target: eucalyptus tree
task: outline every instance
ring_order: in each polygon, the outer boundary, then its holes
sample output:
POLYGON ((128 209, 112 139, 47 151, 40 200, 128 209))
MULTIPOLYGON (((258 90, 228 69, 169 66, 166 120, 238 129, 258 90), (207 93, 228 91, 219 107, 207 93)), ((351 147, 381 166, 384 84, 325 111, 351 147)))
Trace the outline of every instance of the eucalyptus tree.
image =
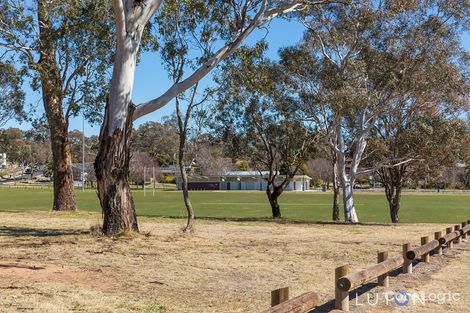
POLYGON ((244 138, 240 140, 228 140, 241 145, 232 150, 244 151, 242 157, 250 160, 252 166, 260 172, 260 177, 264 176, 263 172, 267 170, 266 181, 266 194, 271 207, 273 218, 281 218, 279 198, 295 176, 311 157, 318 139, 314 123, 306 122, 294 99, 288 94, 284 81, 283 68, 277 64, 263 58, 262 53, 266 46, 262 43, 253 49, 243 48, 221 68, 217 81, 219 85, 219 90, 214 115, 216 130, 222 136, 226 138, 244 138))
POLYGON ((11 64, 0 63, 0 126, 3 126, 8 121, 13 118, 21 121, 25 116, 23 108, 24 100, 24 93, 21 89, 21 78, 16 69, 11 64))
POLYGON ((286 86, 292 95, 298 99, 297 104, 298 110, 304 112, 304 117, 308 121, 316 122, 318 131, 322 134, 319 144, 325 151, 331 164, 331 177, 333 184, 332 220, 336 221, 340 220, 339 204, 340 188, 341 187, 338 170, 338 158, 337 153, 332 143, 331 137, 334 130, 332 126, 338 117, 337 109, 334 103, 329 101, 328 98, 331 94, 325 81, 331 79, 328 63, 316 54, 316 50, 310 45, 304 42, 296 46, 284 48, 280 50, 280 62, 283 67, 286 79, 286 86))
MULTIPOLYGON (((370 48, 372 36, 377 30, 376 16, 377 10, 371 0, 346 6, 337 6, 327 12, 313 10, 301 19, 307 30, 302 44, 297 47, 286 49, 281 53, 281 58, 290 77, 289 84, 293 94, 299 99, 300 109, 305 112, 307 119, 315 122, 331 148, 342 190, 345 222, 359 222, 354 203, 353 192, 356 177, 363 173, 359 166, 363 157, 370 131, 379 115, 383 113, 383 103, 388 96, 388 92, 380 84, 377 80, 371 79, 371 71, 370 60, 363 54, 370 48)), ((333 216, 338 217, 334 211, 333 216)))
POLYGON ((387 84, 391 95, 385 104, 388 108, 388 113, 379 118, 375 127, 375 145, 370 150, 375 156, 374 161, 379 165, 378 173, 385 188, 385 192, 389 205, 391 221, 395 223, 399 222, 398 212, 400 208, 401 190, 408 172, 415 168, 419 168, 427 164, 438 169, 442 165, 457 162, 457 154, 460 138, 466 134, 462 124, 455 117, 468 110, 470 86, 468 82, 468 54, 462 46, 460 34, 468 25, 469 8, 463 2, 429 1, 425 3, 413 3, 403 7, 392 6, 384 10, 381 26, 382 31, 374 36, 373 47, 367 54, 370 59, 374 60, 376 72, 391 74, 381 76, 390 83, 387 84))
MULTIPOLYGON (((330 144, 337 156, 339 174, 343 190, 343 202, 346 222, 359 222, 354 206, 353 189, 355 178, 360 174, 373 172, 385 162, 389 169, 398 170, 411 160, 397 159, 390 155, 368 169, 359 167, 366 155, 367 143, 372 131, 380 121, 386 121, 407 112, 451 103, 466 93, 465 78, 452 63, 461 56, 456 39, 468 12, 464 4, 436 0, 423 2, 364 2, 349 6, 341 6, 325 15, 321 11, 318 19, 315 12, 302 19, 308 30, 305 36, 304 53, 308 55, 309 66, 299 68, 312 78, 312 82, 305 82, 298 74, 294 77, 305 101, 305 107, 329 135, 330 144), (448 80, 440 83, 439 75, 445 75, 448 80), (319 74, 312 73, 312 66, 319 68, 319 74)), ((395 126, 389 124, 392 133, 396 131, 395 126)))
MULTIPOLYGON (((214 10, 209 6, 204 6, 201 2, 187 1, 177 1, 167 4, 162 14, 158 15, 156 26, 161 44, 160 52, 163 60, 164 67, 167 72, 172 84, 177 84, 182 81, 186 72, 191 72, 202 66, 211 56, 212 52, 211 47, 217 38, 215 34, 221 33, 223 25, 214 21, 221 18, 221 12, 214 10), (197 51, 198 56, 195 60, 192 56, 197 51), (193 20, 192 24, 184 22, 189 20, 193 20)), ((201 91, 200 83, 196 82, 191 88, 178 94, 174 99, 175 105, 175 121, 178 137, 178 147, 177 151, 178 161, 182 183, 183 200, 187 211, 187 221, 184 232, 192 232, 195 216, 193 206, 190 200, 188 175, 187 170, 195 161, 197 154, 198 139, 204 118, 204 111, 202 107, 215 90, 207 88, 201 91), (189 138, 191 142, 188 144, 189 138)))
POLYGON ((461 151, 462 143, 469 133, 469 127, 457 117, 441 112, 433 108, 408 111, 397 112, 381 119, 374 130, 370 142, 370 162, 376 162, 381 164, 377 171, 380 180, 384 188, 386 197, 389 204, 389 211, 391 222, 396 223, 400 222, 399 215, 402 190, 408 180, 413 178, 417 179, 428 174, 437 176, 438 172, 443 172, 446 168, 453 167, 463 159, 461 151))
POLYGON ((127 179, 130 145, 130 137, 133 121, 165 106, 177 96, 193 87, 223 60, 231 55, 253 31, 263 26, 278 16, 302 10, 309 6, 328 3, 333 1, 301 1, 297 0, 281 1, 254 0, 214 1, 203 1, 123 0, 113 0, 117 44, 114 62, 114 67, 105 114, 100 136, 100 149, 95 164, 98 186, 98 194, 104 217, 103 232, 110 235, 129 230, 138 231, 138 225, 133 202, 127 179), (197 41, 207 36, 214 36, 210 46, 209 58, 201 60, 201 63, 157 97, 141 104, 136 105, 132 103, 132 90, 137 58, 142 39, 142 35, 152 20, 158 24, 158 15, 163 14, 171 9, 172 4, 180 2, 191 6, 194 13, 191 18, 181 21, 187 28, 195 30, 188 33, 197 41), (204 28, 198 26, 206 24, 206 21, 213 21, 212 33, 204 32, 204 28))
POLYGON ((195 216, 194 209, 189 196, 189 186, 188 171, 195 161, 198 155, 199 145, 199 136, 200 136, 205 113, 200 107, 206 100, 207 95, 203 97, 205 99, 196 100, 196 93, 198 89, 198 83, 191 90, 189 97, 185 98, 182 94, 175 98, 176 115, 177 119, 179 141, 178 150, 178 164, 182 181, 183 200, 187 211, 187 222, 183 232, 192 232, 194 223, 195 216), (182 109, 182 103, 186 101, 186 109, 182 109), (190 140, 190 144, 188 144, 188 139, 190 140), (192 125, 189 124, 193 121, 192 125))
POLYGON ((33 90, 40 91, 50 133, 53 165, 54 187, 53 210, 72 211, 77 209, 75 197, 71 163, 71 152, 67 135, 70 118, 81 113, 92 121, 99 119, 100 107, 104 103, 107 89, 107 79, 106 70, 110 65, 113 38, 109 35, 112 26, 108 1, 58 1, 38 0, 34 1, 2 0, 0 4, 0 41, 1 61, 15 67, 15 71, 29 81, 33 90))

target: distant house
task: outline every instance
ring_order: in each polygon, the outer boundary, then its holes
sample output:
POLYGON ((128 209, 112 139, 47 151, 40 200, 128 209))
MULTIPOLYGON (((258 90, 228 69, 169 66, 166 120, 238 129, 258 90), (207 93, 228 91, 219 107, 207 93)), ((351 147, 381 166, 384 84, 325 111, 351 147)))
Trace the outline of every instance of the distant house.
MULTIPOLYGON (((223 175, 212 175, 208 176, 200 175, 189 175, 188 178, 189 182, 188 183, 190 190, 260 190, 262 191, 267 189, 267 183, 266 179, 268 175, 267 171, 263 172, 251 171, 236 171, 232 172, 227 172, 223 175)), ((311 178, 306 175, 296 175, 286 188, 286 191, 305 191, 309 190, 311 178)), ((177 181, 178 189, 182 190, 182 182, 181 177, 176 177, 177 181)), ((281 184, 285 176, 281 175, 276 178, 276 184, 281 184)))
POLYGON ((0 153, 0 168, 5 168, 7 165, 7 157, 6 153, 0 153))

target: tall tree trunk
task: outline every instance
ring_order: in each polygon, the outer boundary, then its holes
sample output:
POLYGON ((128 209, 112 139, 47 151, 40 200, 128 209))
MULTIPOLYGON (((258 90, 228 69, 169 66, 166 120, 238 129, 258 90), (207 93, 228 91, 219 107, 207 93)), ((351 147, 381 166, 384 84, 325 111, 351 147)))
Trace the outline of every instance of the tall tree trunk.
MULTIPOLYGON (((62 115, 50 117, 52 114, 48 113, 48 118, 50 130, 51 138, 52 158, 53 178, 54 195, 53 210, 58 211, 77 211, 75 194, 70 146, 67 134, 67 126, 63 125, 60 120, 62 115)), ((46 112, 48 112, 49 108, 46 108, 46 112)))
POLYGON ((134 204, 128 181, 130 154, 130 143, 133 119, 135 108, 131 101, 137 55, 139 48, 142 29, 139 25, 127 24, 129 30, 118 38, 113 71, 109 95, 106 107, 104 119, 100 133, 100 141, 99 150, 94 164, 97 181, 98 194, 103 214, 103 233, 110 236, 129 231, 139 231, 134 204))
POLYGON ((339 206, 339 187, 338 170, 338 166, 336 154, 333 150, 332 154, 333 158, 332 162, 333 168, 333 175, 332 179, 333 183, 333 200, 332 217, 333 221, 339 221, 340 219, 339 206))
POLYGON ((354 223, 358 223, 359 221, 354 204, 353 191, 355 175, 357 168, 361 159, 362 154, 365 148, 365 144, 364 137, 357 138, 357 142, 354 152, 353 160, 351 163, 348 174, 346 167, 345 143, 342 131, 341 120, 341 115, 337 114, 335 117, 335 142, 336 148, 335 150, 337 161, 338 176, 340 177, 343 194, 343 201, 344 217, 346 222, 354 223))
POLYGON ((346 222, 354 223, 358 223, 359 222, 354 203, 353 192, 353 187, 354 181, 349 180, 347 179, 343 179, 342 183, 343 195, 343 203, 345 219, 346 222))
POLYGON ((52 155, 54 196, 53 206, 53 210, 58 211, 73 211, 77 210, 75 197, 70 145, 68 138, 68 116, 64 117, 62 105, 61 82, 61 74, 56 62, 55 55, 55 49, 52 44, 54 35, 46 1, 42 0, 38 2, 38 15, 40 39, 40 60, 37 69, 41 78, 42 97, 50 131, 52 155))
POLYGON ((390 213, 390 215, 392 223, 399 223, 399 218, 398 213, 400 209, 401 191, 401 189, 397 189, 395 192, 395 195, 391 201, 389 201, 390 213))
POLYGON ((180 148, 179 159, 179 163, 180 171, 182 179, 182 185, 183 197, 185 205, 187 212, 187 223, 184 229, 184 232, 191 232, 193 229, 194 220, 195 216, 194 215, 194 211, 189 197, 188 178, 187 174, 185 170, 183 158, 183 152, 181 146, 180 148))
POLYGON ((178 124, 179 132, 179 139, 178 162, 182 179, 182 184, 183 198, 184 202, 187 212, 187 223, 184 229, 184 232, 190 232, 193 230, 194 218, 194 211, 189 196, 188 177, 185 168, 184 163, 185 153, 185 149, 187 138, 188 123, 190 119, 191 114, 197 89, 197 84, 193 91, 192 96, 184 117, 184 119, 182 115, 180 108, 179 98, 177 96, 175 99, 175 105, 178 124))
POLYGON ((354 181, 346 172, 345 155, 342 148, 338 154, 338 175, 341 181, 343 200, 344 217, 346 222, 355 223, 359 222, 354 203, 353 193, 354 181))
POLYGON ((338 183, 333 182, 333 204, 332 217, 333 221, 340 221, 339 200, 339 195, 340 195, 338 183))

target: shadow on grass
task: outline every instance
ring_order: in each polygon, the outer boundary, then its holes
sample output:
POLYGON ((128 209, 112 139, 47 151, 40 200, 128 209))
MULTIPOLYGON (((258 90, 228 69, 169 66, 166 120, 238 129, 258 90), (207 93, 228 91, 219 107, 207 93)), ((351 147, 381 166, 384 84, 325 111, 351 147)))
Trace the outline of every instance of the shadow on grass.
MULTIPOLYGON (((266 217, 262 218, 252 217, 246 217, 242 218, 234 217, 196 217, 196 219, 201 220, 217 221, 234 222, 267 222, 279 224, 320 225, 331 225, 354 226, 394 226, 390 223, 350 223, 339 221, 312 221, 292 219, 281 218, 277 219, 266 217)), ((183 219, 187 219, 187 217, 181 216, 155 215, 147 215, 139 215, 140 217, 153 218, 183 219)))
POLYGON ((20 237, 24 236, 43 237, 55 236, 74 235, 79 235, 88 234, 90 231, 76 229, 78 230, 59 229, 47 228, 35 228, 13 227, 8 227, 4 226, 0 228, 0 236, 5 236, 20 237))
POLYGON ((20 264, 0 264, 0 268, 7 268, 5 269, 12 268, 17 268, 33 270, 40 270, 45 269, 45 267, 39 266, 32 265, 34 266, 32 266, 20 264))

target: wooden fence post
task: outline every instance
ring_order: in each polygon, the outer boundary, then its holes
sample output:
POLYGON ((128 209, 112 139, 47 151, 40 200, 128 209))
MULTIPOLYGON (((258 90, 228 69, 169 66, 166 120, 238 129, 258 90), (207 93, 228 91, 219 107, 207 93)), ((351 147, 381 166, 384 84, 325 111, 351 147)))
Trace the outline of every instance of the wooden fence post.
MULTIPOLYGON (((435 253, 439 255, 440 255, 444 254, 441 252, 443 251, 442 246, 440 243, 439 246, 435 249, 435 253)), ((440 231, 436 232, 435 233, 435 240, 437 240, 442 237, 442 232, 440 231)))
POLYGON ((349 274, 349 264, 345 264, 345 265, 339 267, 335 269, 335 308, 341 310, 345 311, 349 311, 349 291, 343 291, 338 288, 337 283, 340 278, 349 274))
MULTIPOLYGON (((466 227, 468 224, 468 222, 462 222, 462 228, 466 227)), ((467 239, 467 235, 465 232, 462 236, 462 239, 467 239)))
MULTIPOLYGON (((421 261, 424 262, 428 263, 430 262, 430 258, 429 253, 424 253, 426 254, 421 255, 421 261)), ((425 245, 426 244, 430 241, 430 237, 428 236, 423 236, 425 237, 421 237, 421 245, 425 245)))
MULTIPOLYGON (((454 243, 458 244, 461 243, 461 236, 458 236, 454 241, 454 243)), ((460 225, 455 225, 454 227, 454 231, 459 231, 461 227, 460 225)))
MULTIPOLYGON (((453 248, 453 242, 452 240, 448 242, 447 245, 448 248, 451 249, 453 248)), ((447 229, 446 227, 446 234, 448 234, 452 232, 453 230, 453 228, 452 227, 448 227, 447 229)))
POLYGON ((409 251, 411 246, 410 243, 405 243, 403 246, 403 258, 404 260, 402 272, 405 273, 412 273, 412 261, 408 260, 406 255, 408 251, 409 251))
MULTIPOLYGON (((381 286, 388 287, 389 285, 389 278, 388 273, 385 274, 378 277, 378 285, 381 286)), ((380 263, 388 259, 388 252, 379 252, 378 255, 378 263, 380 263)))
POLYGON ((271 294, 271 307, 275 306, 289 300, 289 287, 286 287, 278 289, 272 291, 271 294))

